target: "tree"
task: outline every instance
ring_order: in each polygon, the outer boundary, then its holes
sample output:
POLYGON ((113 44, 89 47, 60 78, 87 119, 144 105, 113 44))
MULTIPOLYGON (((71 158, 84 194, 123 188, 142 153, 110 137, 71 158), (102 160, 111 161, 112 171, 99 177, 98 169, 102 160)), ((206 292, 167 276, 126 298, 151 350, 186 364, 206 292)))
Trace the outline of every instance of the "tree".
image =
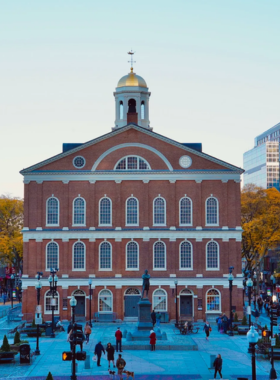
POLYGON ((20 334, 17 330, 14 336, 14 344, 16 344, 20 343, 21 339, 20 341, 20 334))
POLYGON ((47 377, 46 380, 53 380, 53 376, 52 376, 51 372, 49 372, 47 377))
POLYGON ((2 196, 0 198, 0 259, 3 263, 8 264, 15 267, 16 271, 20 271, 22 265, 23 245, 21 230, 23 226, 23 200, 2 196))
POLYGON ((5 352, 9 352, 10 350, 10 346, 8 342, 7 336, 5 335, 4 334, 3 343, 1 347, 1 350, 5 352))
POLYGON ((267 189, 263 189, 252 184, 248 184, 243 188, 241 196, 241 208, 243 233, 242 240, 242 255, 247 260, 247 268, 255 269, 257 265, 267 254, 269 249, 275 249, 280 243, 280 192, 274 188, 267 189))

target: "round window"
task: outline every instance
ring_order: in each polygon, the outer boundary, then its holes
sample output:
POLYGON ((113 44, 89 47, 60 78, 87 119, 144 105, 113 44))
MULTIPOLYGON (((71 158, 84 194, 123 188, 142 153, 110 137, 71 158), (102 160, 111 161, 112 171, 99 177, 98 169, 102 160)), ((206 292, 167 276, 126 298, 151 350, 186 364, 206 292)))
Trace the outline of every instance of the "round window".
POLYGON ((86 162, 85 163, 85 159, 81 156, 78 156, 74 158, 73 163, 74 167, 78 168, 79 169, 84 167, 86 162))
POLYGON ((187 156, 183 156, 179 159, 179 163, 182 168, 187 168, 191 166, 192 162, 192 161, 191 157, 187 156))

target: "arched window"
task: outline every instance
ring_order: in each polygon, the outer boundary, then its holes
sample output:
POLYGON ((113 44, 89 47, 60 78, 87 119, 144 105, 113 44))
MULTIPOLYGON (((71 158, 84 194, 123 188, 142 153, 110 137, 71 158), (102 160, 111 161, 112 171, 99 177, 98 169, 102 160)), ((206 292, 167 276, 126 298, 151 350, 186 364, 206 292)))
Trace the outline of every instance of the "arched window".
POLYGON ((76 242, 73 246, 73 271, 78 271, 85 270, 85 247, 84 243, 80 242, 76 242))
POLYGON ((135 288, 131 288, 133 287, 126 289, 125 294, 126 295, 130 295, 132 296, 137 295, 141 295, 141 293, 139 289, 135 288))
POLYGON ((109 226, 113 225, 112 224, 112 203, 110 198, 105 197, 100 200, 99 207, 99 225, 104 226, 108 225, 109 226))
POLYGON ((99 247, 99 270, 104 271, 108 270, 112 270, 112 251, 111 244, 107 242, 102 242, 99 247))
POLYGON ((180 269, 185 270, 189 270, 193 269, 192 256, 192 246, 190 242, 186 241, 185 241, 180 244, 180 269))
POLYGON ((58 199, 52 196, 52 197, 47 200, 46 205, 46 224, 49 225, 54 225, 58 226, 59 224, 59 203, 58 199))
POLYGON ((158 311, 167 311, 167 294, 165 290, 161 289, 156 289, 153 293, 153 310, 158 311))
POLYGON ((111 291, 107 289, 104 289, 100 291, 98 297, 99 302, 98 303, 98 311, 102 313, 108 313, 113 312, 113 296, 111 291))
POLYGON ((84 199, 80 197, 77 198, 73 200, 73 225, 85 225, 85 219, 86 213, 85 204, 86 204, 84 199))
POLYGON ((52 294, 52 293, 50 290, 45 293, 45 298, 44 296, 45 302, 45 314, 52 314, 52 305, 54 305, 54 314, 59 314, 59 295, 57 291, 55 294, 53 299, 52 294))
POLYGON ((221 311, 221 299, 220 292, 217 290, 213 288, 209 290, 208 290, 206 294, 206 298, 207 312, 217 312, 221 311))
POLYGON ((166 225, 166 204, 164 199, 160 197, 158 197, 154 199, 153 206, 153 224, 156 225, 162 225, 160 226, 166 225))
POLYGON ((138 244, 135 242, 132 241, 128 243, 126 247, 126 269, 129 270, 139 270, 139 261, 138 244))
POLYGON ((217 242, 213 241, 209 242, 208 242, 206 246, 206 269, 209 270, 219 270, 219 247, 217 242))
POLYGON ((134 226, 139 224, 138 217, 138 200, 135 198, 131 197, 127 199, 126 204, 126 225, 134 225, 134 226))
POLYGON ((159 241, 154 244, 154 261, 153 259, 154 265, 154 270, 165 270, 166 268, 166 248, 164 243, 160 241, 159 241))
POLYGON ((137 156, 126 156, 119 160, 115 166, 114 170, 151 170, 151 168, 147 161, 141 157, 137 156))
POLYGON ((179 214, 180 216, 180 225, 192 225, 192 202, 190 198, 186 197, 185 197, 180 200, 179 214))
POLYGON ((218 200, 215 198, 211 196, 206 201, 206 225, 218 225, 219 223, 219 218, 218 211, 219 213, 218 206, 218 200))
POLYGON ((46 249, 46 270, 50 270, 53 268, 59 268, 59 247, 57 243, 55 242, 51 242, 47 244, 46 249))
POLYGON ((119 117, 122 121, 123 117, 123 103, 121 100, 119 104, 120 105, 119 109, 119 113, 120 117, 119 117))
POLYGON ((145 103, 143 100, 141 103, 141 119, 145 119, 145 103))
POLYGON ((136 103, 135 99, 129 99, 128 102, 128 113, 136 113, 136 103))

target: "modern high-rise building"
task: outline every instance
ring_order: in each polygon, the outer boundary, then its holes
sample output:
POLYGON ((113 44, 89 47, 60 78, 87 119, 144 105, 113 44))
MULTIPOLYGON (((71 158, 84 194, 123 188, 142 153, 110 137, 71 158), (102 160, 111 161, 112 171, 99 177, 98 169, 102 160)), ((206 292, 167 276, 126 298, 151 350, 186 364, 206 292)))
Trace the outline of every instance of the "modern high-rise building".
POLYGON ((254 148, 244 153, 243 158, 243 166, 245 170, 243 177, 243 184, 245 185, 251 183, 264 188, 270 188, 274 187, 279 190, 279 155, 280 133, 280 123, 279 123, 255 138, 254 148))

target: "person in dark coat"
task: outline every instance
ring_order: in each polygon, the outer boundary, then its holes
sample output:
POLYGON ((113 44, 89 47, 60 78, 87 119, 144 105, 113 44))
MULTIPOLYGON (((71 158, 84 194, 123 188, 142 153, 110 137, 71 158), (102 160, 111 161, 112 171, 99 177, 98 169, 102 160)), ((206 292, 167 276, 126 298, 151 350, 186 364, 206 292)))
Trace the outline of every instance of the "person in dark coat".
POLYGON ((153 328, 156 323, 156 314, 154 310, 153 310, 151 314, 151 318, 153 326, 153 328))
POLYGON ((115 334, 116 340, 116 352, 120 351, 121 353, 122 351, 122 333, 119 327, 118 328, 115 334))
POLYGON ((69 334, 73 327, 72 322, 70 322, 67 329, 67 334, 69 334))
POLYGON ((206 339, 207 341, 211 330, 211 327, 208 321, 206 321, 206 322, 203 329, 205 331, 206 337, 206 339))
POLYGON ((220 376, 221 379, 222 377, 222 372, 221 374, 222 368, 222 359, 220 354, 218 354, 214 361, 214 366, 215 370, 214 379, 216 379, 217 372, 219 372, 220 376))
POLYGON ((108 364, 108 369, 110 369, 110 363, 112 360, 113 364, 114 369, 115 368, 114 355, 115 350, 114 347, 110 344, 112 343, 108 343, 106 348, 108 364))
POLYGON ((94 353, 97 357, 97 366, 101 366, 100 363, 101 356, 102 354, 102 350, 105 355, 105 351, 103 346, 100 341, 98 344, 96 344, 94 353))
POLYGON ((154 331, 152 330, 151 329, 150 334, 149 338, 150 338, 151 351, 155 351, 156 339, 156 335, 154 331))

